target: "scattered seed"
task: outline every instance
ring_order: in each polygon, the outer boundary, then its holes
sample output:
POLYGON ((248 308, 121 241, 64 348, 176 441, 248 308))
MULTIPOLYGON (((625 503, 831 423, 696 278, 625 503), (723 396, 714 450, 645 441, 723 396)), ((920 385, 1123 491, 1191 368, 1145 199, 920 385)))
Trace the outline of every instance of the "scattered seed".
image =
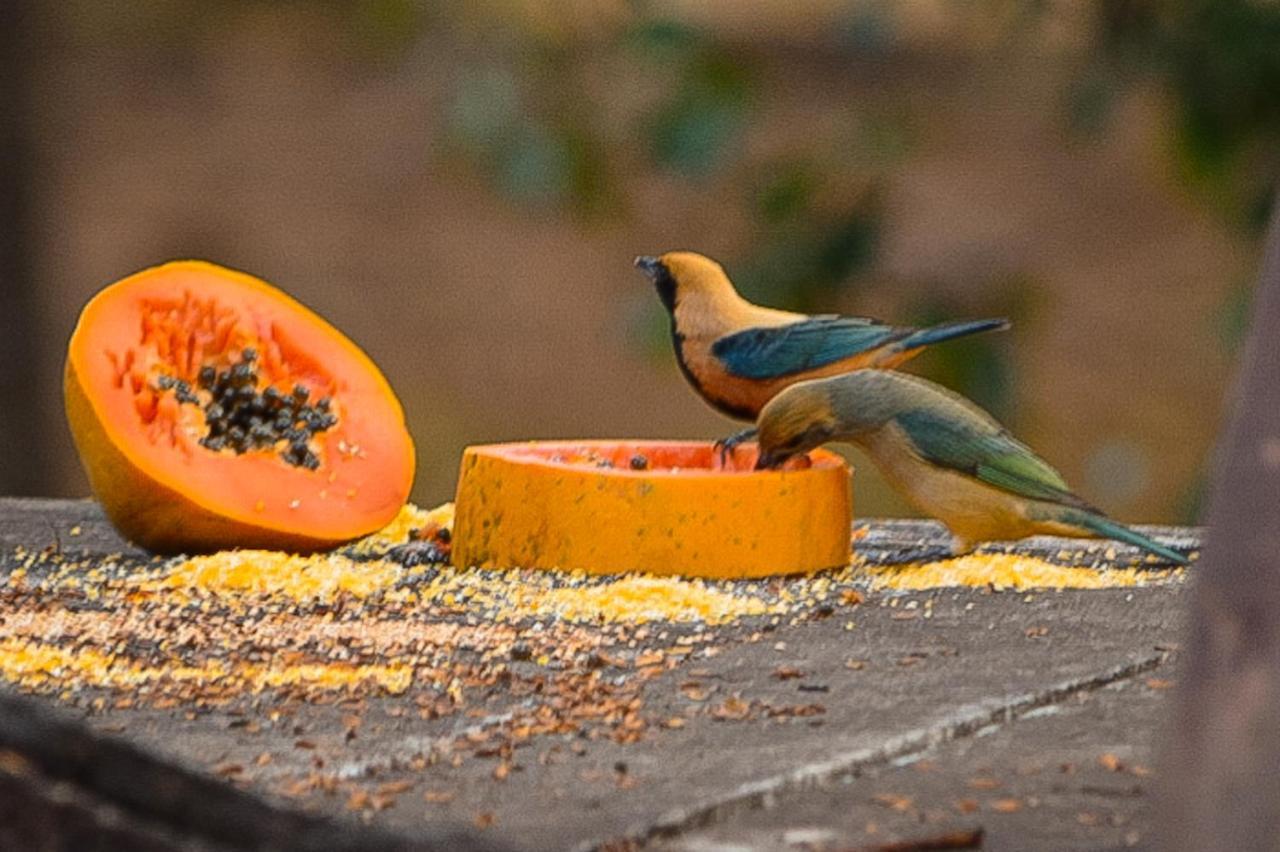
POLYGON ((873 795, 873 801, 877 804, 898 812, 905 812, 910 809, 913 803, 913 798, 887 793, 873 795))

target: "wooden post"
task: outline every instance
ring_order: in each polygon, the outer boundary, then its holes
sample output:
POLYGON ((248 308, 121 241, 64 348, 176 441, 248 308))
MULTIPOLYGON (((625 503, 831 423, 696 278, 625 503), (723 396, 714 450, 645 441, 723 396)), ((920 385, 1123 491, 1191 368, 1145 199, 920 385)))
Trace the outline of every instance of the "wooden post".
POLYGON ((1254 305, 1254 316, 1238 379, 1230 422, 1220 443, 1209 506, 1207 545, 1196 569, 1186 656, 1172 725, 1163 745, 1157 824, 1157 849, 1206 851, 1280 849, 1280 213, 1273 213, 1254 305))
POLYGON ((49 452, 45 424, 39 422, 41 408, 35 405, 33 380, 36 370, 36 347, 33 317, 36 306, 36 292, 32 272, 31 253, 35 244, 31 214, 34 156, 32 141, 34 104, 32 63, 39 60, 39 51, 32 49, 31 41, 38 34, 34 19, 37 4, 31 0, 5 0, 0 3, 0 460, 0 494, 41 494, 47 486, 43 479, 49 452))

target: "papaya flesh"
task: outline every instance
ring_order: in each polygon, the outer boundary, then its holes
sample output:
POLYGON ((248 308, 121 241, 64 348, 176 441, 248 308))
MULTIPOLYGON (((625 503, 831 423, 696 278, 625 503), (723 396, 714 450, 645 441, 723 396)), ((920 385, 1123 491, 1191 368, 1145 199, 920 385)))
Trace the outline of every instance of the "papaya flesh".
POLYGON ((851 520, 850 469, 839 456, 820 450, 791 461, 784 470, 754 472, 756 446, 740 445, 723 467, 710 443, 650 441, 563 441, 467 447, 461 465, 452 535, 452 559, 459 567, 564 569, 598 573, 640 572, 712 578, 735 578, 809 572, 848 564, 850 556, 851 520))
POLYGON ((275 287, 246 274, 201 261, 176 261, 139 272, 104 288, 84 307, 70 341, 64 376, 65 412, 92 490, 117 528, 132 541, 156 552, 205 552, 234 547, 316 551, 374 532, 392 520, 408 497, 415 471, 415 453, 400 404, 386 379, 364 352, 329 323, 275 287))

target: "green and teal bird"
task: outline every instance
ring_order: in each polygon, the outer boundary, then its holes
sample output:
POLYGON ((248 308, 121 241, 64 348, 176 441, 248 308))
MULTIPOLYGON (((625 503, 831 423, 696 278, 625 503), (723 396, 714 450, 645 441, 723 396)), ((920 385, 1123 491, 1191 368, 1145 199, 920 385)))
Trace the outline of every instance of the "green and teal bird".
POLYGON ((697 393, 710 405, 731 418, 754 421, 764 405, 779 391, 796 382, 868 368, 891 369, 936 343, 984 331, 1008 328, 1008 321, 1000 319, 952 322, 925 328, 889 325, 869 318, 832 315, 807 315, 757 306, 739 295, 720 263, 694 252, 675 251, 656 257, 637 257, 634 264, 650 278, 671 318, 672 337, 679 368, 697 393))
POLYGON ((757 423, 760 452, 757 468, 773 468, 828 441, 853 443, 865 451, 895 488, 919 509, 945 523, 956 538, 955 553, 967 553, 982 541, 1016 539, 1039 534, 1119 540, 1181 565, 1189 564, 1183 555, 1111 519, 1070 491, 1060 474, 979 407, 954 392, 915 376, 883 370, 862 370, 835 377, 796 383, 780 393, 763 408, 757 423))

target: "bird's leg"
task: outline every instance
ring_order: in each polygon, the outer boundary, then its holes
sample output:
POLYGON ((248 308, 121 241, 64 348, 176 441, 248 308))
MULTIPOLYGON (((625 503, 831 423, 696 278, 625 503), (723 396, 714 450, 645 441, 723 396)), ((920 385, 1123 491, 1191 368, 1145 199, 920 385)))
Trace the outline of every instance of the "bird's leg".
POLYGON ((738 444, 755 438, 757 433, 756 428, 752 427, 735 433, 728 437, 717 440, 713 446, 713 450, 718 453, 721 467, 725 466, 727 460, 738 444))
POLYGON ((954 536, 950 554, 954 558, 968 555, 975 551, 979 544, 979 542, 969 540, 958 536, 954 536))

